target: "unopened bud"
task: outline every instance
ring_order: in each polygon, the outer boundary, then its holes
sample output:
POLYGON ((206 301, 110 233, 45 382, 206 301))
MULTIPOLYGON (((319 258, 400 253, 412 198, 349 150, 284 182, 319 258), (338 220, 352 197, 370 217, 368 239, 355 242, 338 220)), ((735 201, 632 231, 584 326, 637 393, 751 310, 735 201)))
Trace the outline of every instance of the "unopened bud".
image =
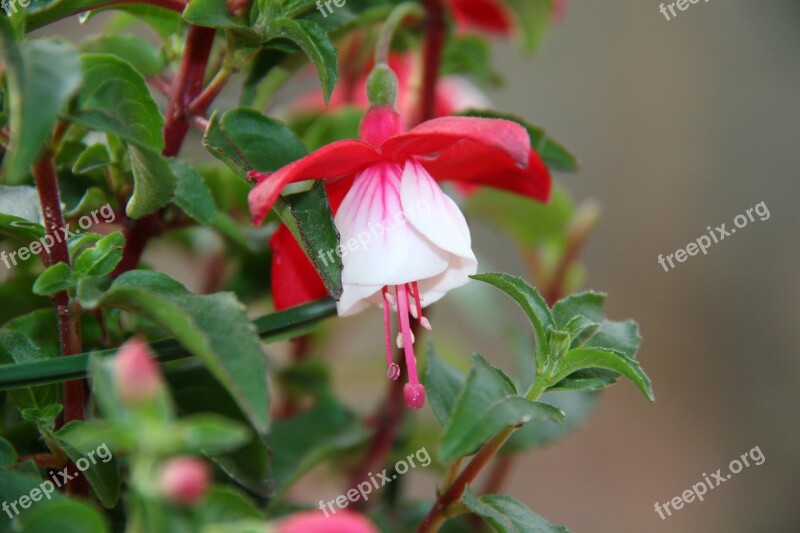
POLYGON ((162 376, 157 363, 153 357, 148 345, 140 339, 134 337, 121 346, 114 361, 114 381, 117 394, 124 403, 134 405, 140 404, 155 399, 161 391, 163 384, 162 376))
POLYGON ((394 71, 385 63, 378 63, 372 70, 367 79, 367 94, 370 105, 374 107, 381 106, 387 106, 394 109, 398 91, 398 79, 394 71))
POLYGON ((277 533, 307 533, 311 532, 350 533, 378 533, 378 528, 371 523, 366 517, 351 511, 325 506, 323 501, 320 506, 321 511, 305 511, 290 515, 279 522, 276 529, 277 533))
POLYGON ((166 499, 175 504, 187 506, 193 505, 204 497, 210 484, 211 472, 207 464, 203 461, 194 457, 179 457, 168 461, 161 469, 159 483, 161 492, 166 499))

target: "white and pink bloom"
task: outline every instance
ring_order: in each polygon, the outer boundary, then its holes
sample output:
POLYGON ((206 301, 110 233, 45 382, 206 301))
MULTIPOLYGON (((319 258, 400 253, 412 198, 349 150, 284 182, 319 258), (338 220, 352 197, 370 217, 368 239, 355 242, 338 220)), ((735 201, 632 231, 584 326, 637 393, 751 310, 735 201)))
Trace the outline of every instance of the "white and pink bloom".
MULTIPOLYGON (((464 285, 477 266, 466 221, 456 204, 444 194, 437 182, 448 179, 479 185, 488 185, 542 200, 548 199, 551 183, 549 172, 537 154, 531 149, 529 135, 524 127, 507 120, 465 117, 449 117, 430 120, 406 132, 400 115, 388 104, 371 107, 362 121, 359 141, 338 141, 320 148, 311 154, 270 174, 251 172, 249 177, 259 182, 248 197, 254 224, 261 224, 284 187, 291 183, 313 179, 327 180, 337 228, 344 243, 378 226, 386 229, 370 245, 352 250, 343 258, 342 280, 345 289, 338 303, 339 315, 348 315, 360 312, 371 304, 383 307, 386 338, 388 377, 398 379, 401 370, 392 358, 391 311, 397 310, 399 335, 396 343, 403 348, 409 380, 404 389, 407 406, 417 409, 424 404, 425 391, 418 377, 413 346, 412 319, 431 329, 421 310, 441 298, 450 290, 464 285), (422 202, 428 206, 426 210, 416 209, 422 202)), ((281 290, 292 291, 290 283, 281 290)))

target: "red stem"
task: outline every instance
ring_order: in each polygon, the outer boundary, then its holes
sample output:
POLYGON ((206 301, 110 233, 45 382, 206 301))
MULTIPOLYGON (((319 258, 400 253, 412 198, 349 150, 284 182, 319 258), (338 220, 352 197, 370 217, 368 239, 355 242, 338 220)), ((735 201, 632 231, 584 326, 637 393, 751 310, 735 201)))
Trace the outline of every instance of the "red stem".
MULTIPOLYGON (((179 71, 171 87, 165 120, 164 133, 165 147, 162 153, 168 157, 176 156, 180 151, 193 119, 187 111, 188 106, 202 91, 207 66, 216 29, 196 26, 190 26, 187 32, 186 43, 179 71)), ((126 243, 122 259, 112 274, 113 278, 135 268, 139 264, 142 254, 149 239, 159 234, 163 231, 159 213, 155 213, 138 220, 126 219, 124 231, 126 243)), ((164 88, 163 79, 156 82, 158 87, 164 88)))
MULTIPOLYGON (((60 230, 65 226, 62 210, 56 171, 51 153, 47 150, 35 164, 33 171, 42 209, 46 231, 54 243, 49 252, 49 264, 64 263, 70 265, 68 245, 60 230)), ((82 353, 82 348, 79 319, 71 313, 68 294, 64 291, 55 295, 53 299, 56 305, 61 355, 66 356, 82 353)), ((85 388, 83 379, 64 383, 64 422, 85 419, 85 388)))
POLYGON ((445 25, 443 5, 442 0, 425 0, 424 5, 427 11, 427 17, 425 33, 424 58, 424 66, 421 99, 420 122, 432 119, 435 115, 436 93, 445 39, 445 25))

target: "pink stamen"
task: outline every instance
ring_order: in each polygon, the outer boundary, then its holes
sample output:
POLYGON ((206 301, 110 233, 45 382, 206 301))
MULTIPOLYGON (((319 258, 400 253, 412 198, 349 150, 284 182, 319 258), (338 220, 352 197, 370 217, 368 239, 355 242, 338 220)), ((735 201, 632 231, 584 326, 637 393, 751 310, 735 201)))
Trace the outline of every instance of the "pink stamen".
POLYGON ((396 380, 400 375, 400 369, 398 365, 393 362, 393 350, 391 340, 391 333, 390 308, 391 304, 390 299, 390 295, 386 286, 384 286, 382 290, 383 296, 383 307, 384 315, 385 335, 387 366, 387 377, 392 380, 396 380))
POLYGON ((419 383, 409 318, 409 305, 408 294, 406 285, 399 285, 396 287, 398 307, 399 322, 403 340, 406 363, 409 375, 409 381, 404 388, 404 394, 407 405, 411 408, 416 409, 420 408, 424 404, 425 398, 425 394, 424 387, 419 383))
POLYGON ((418 285, 416 281, 406 285, 408 285, 410 289, 415 302, 416 314, 415 318, 421 321, 423 317, 420 297, 418 285))

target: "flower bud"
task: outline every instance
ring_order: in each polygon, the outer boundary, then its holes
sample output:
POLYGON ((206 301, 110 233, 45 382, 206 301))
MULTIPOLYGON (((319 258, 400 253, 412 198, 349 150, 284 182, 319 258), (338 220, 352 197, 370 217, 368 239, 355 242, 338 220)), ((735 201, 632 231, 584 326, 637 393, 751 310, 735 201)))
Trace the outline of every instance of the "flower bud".
POLYGON ((123 402, 130 405, 138 405, 155 399, 161 391, 163 384, 162 377, 157 363, 153 357, 148 345, 140 339, 134 337, 120 347, 114 362, 113 376, 116 390, 118 395, 123 402))
POLYGON ((160 473, 159 486, 164 497, 171 502, 175 504, 189 506, 195 504, 204 497, 210 484, 211 472, 207 464, 203 461, 194 457, 179 457, 170 460, 163 465, 160 473))
POLYGON ((370 105, 374 107, 385 106, 394 109, 398 91, 398 79, 394 71, 385 63, 378 63, 372 70, 367 79, 367 94, 370 105))
POLYGON ((319 533, 378 533, 378 529, 366 518, 354 512, 335 508, 333 515, 326 506, 325 511, 309 511, 292 514, 277 524, 276 533, 306 533, 310 532, 319 533))

